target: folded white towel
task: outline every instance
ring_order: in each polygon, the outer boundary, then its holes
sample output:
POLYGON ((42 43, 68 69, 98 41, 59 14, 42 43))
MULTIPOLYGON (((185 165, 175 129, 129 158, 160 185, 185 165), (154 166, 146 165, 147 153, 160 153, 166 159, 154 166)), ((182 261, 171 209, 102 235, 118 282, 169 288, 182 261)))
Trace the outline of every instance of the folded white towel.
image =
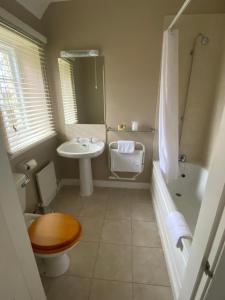
POLYGON ((192 240, 192 234, 190 231, 189 226, 188 226, 184 217, 180 212, 175 210, 175 211, 170 212, 168 216, 166 217, 165 222, 169 232, 169 234, 173 240, 176 244, 176 247, 181 249, 182 251, 183 249, 182 239, 184 238, 192 240))
POLYGON ((123 140, 119 140, 118 142, 117 140, 118 148, 118 152, 121 153, 133 153, 135 149, 135 142, 133 141, 123 140))
POLYGON ((118 172, 142 172, 143 170, 143 163, 142 165, 143 160, 143 156, 144 154, 143 150, 136 150, 132 153, 128 154, 121 153, 116 149, 111 149, 110 153, 111 157, 111 171, 118 172))

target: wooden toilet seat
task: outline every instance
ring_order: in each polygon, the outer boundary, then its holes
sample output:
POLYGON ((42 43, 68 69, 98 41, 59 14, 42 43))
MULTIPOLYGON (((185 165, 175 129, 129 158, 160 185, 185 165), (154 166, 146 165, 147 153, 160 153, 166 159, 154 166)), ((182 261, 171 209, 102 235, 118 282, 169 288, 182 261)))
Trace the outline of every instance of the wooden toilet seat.
POLYGON ((51 254, 55 253, 60 252, 69 248, 76 243, 80 235, 81 231, 81 226, 79 222, 74 218, 68 214, 58 213, 50 213, 41 216, 34 220, 32 224, 28 227, 28 232, 32 246, 34 252, 38 253, 47 254, 51 254))

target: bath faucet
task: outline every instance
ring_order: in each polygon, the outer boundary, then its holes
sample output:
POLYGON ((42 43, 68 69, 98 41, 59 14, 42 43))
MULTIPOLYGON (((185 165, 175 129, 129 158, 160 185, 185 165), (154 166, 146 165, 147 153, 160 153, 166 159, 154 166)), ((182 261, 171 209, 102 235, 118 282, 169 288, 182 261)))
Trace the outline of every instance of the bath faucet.
POLYGON ((178 161, 180 162, 184 162, 182 163, 186 162, 187 157, 186 156, 185 154, 180 154, 179 157, 178 161))

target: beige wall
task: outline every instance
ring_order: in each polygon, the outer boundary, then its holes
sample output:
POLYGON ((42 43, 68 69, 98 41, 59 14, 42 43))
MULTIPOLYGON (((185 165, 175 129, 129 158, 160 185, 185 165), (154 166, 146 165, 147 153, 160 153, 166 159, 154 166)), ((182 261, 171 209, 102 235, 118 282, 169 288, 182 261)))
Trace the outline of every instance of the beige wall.
MULTIPOLYGON (((154 1, 144 0, 140 1, 128 0, 121 1, 91 0, 78 0, 64 3, 52 4, 48 9, 43 19, 43 23, 49 42, 48 46, 49 68, 52 78, 52 86, 55 92, 55 110, 57 117, 57 126, 61 135, 65 137, 66 128, 63 123, 62 112, 61 93, 59 87, 59 78, 57 66, 57 59, 60 50, 98 48, 105 57, 106 99, 106 122, 108 126, 114 126, 121 122, 130 125, 132 120, 138 120, 143 127, 154 127, 155 121, 161 48, 163 21, 164 15, 174 14, 182 3, 176 0, 164 1, 154 1)), ((146 159, 145 172, 138 180, 149 182, 150 174, 150 165, 152 154, 152 144, 153 136, 149 134, 123 135, 109 133, 108 141, 123 138, 134 139, 146 144, 146 159)), ((195 2, 188 12, 218 12, 225 11, 224 1, 213 2, 200 0, 195 2)), ((93 171, 95 179, 108 179, 107 154, 105 155, 93 161, 93 171)), ((75 174, 74 168, 78 168, 68 162, 67 166, 62 175, 68 177, 75 174)), ((79 135, 79 131, 75 125, 73 129, 73 136, 79 135)))
POLYGON ((219 76, 223 47, 224 38, 225 18, 225 14, 206 14, 204 15, 188 15, 182 16, 177 27, 180 33, 179 44, 179 82, 180 118, 183 114, 186 102, 186 107, 184 117, 180 127, 181 131, 180 152, 186 154, 188 161, 194 162, 202 165, 208 167, 207 156, 210 156, 210 152, 213 147, 213 139, 208 138, 210 129, 210 125, 216 100, 216 92, 219 76), (191 75, 190 83, 188 88, 188 77, 190 73, 191 57, 190 52, 193 47, 194 40, 199 33, 202 33, 209 38, 209 43, 204 46, 200 44, 200 39, 197 40, 194 56, 191 75), (187 88, 188 93, 186 98, 187 88))
POLYGON ((29 25, 33 28, 41 33, 43 33, 43 29, 42 24, 39 19, 38 19, 28 11, 21 5, 15 0, 0 0, 0 6, 5 9, 9 12, 29 25))
POLYGON ((213 155, 213 148, 216 142, 218 132, 221 120, 223 109, 224 111, 225 103, 225 34, 223 35, 224 39, 223 40, 222 55, 218 76, 217 84, 214 96, 214 106, 212 110, 211 116, 209 124, 209 128, 207 138, 205 145, 204 158, 207 167, 210 163, 212 159, 213 155))
MULTIPOLYGON (((58 158, 56 155, 56 148, 58 144, 57 137, 54 137, 49 140, 42 143, 34 147, 15 158, 10 160, 11 167, 14 172, 22 172, 19 168, 20 163, 33 158, 37 160, 39 166, 32 172, 26 174, 31 178, 31 182, 28 184, 26 192, 27 192, 27 211, 32 211, 36 208, 39 198, 36 184, 35 173, 43 167, 49 160, 54 160, 56 168, 58 179, 60 176, 60 166, 58 163, 58 158)), ((0 6, 7 10, 21 20, 29 25, 36 30, 43 34, 43 28, 41 22, 24 8, 20 5, 14 0, 0 0, 0 6)))

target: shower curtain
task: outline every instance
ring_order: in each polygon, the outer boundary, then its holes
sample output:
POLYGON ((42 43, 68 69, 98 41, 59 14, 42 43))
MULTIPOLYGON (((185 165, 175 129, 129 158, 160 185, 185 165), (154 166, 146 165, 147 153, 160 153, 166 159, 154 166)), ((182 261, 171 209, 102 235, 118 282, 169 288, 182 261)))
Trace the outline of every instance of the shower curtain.
POLYGON ((168 183, 177 178, 178 174, 179 139, 178 138, 178 65, 178 30, 168 31, 168 30, 164 32, 163 39, 163 43, 161 67, 160 89, 159 100, 159 159, 161 171, 163 172, 166 182, 168 183))

